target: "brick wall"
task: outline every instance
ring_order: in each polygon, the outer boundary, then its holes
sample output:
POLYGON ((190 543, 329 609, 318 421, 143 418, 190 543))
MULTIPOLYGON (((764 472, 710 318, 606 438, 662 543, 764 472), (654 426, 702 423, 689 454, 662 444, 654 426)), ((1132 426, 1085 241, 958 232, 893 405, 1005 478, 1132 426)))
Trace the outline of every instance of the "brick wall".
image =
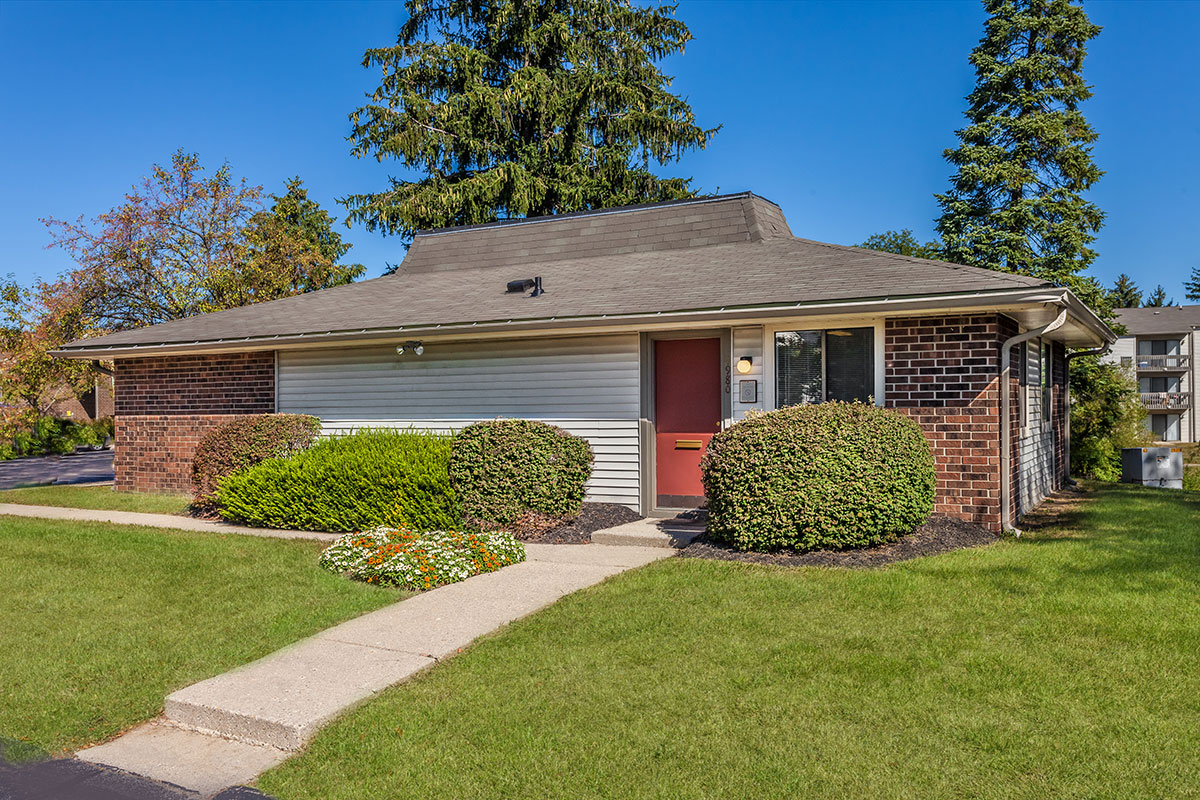
POLYGON ((998 379, 1000 344, 1018 331, 1015 322, 999 314, 944 317, 919 317, 887 320, 885 326, 886 405, 908 415, 921 425, 930 443, 939 477, 934 511, 1000 528, 1000 443, 998 379))
POLYGON ((274 412, 274 352, 125 359, 115 362, 115 446, 114 463, 115 483, 117 491, 168 492, 191 493, 191 459, 198 441, 212 428, 241 415, 274 412))
POLYGON ((115 361, 115 412, 117 416, 150 415, 244 414, 270 412, 274 409, 274 352, 266 351, 212 355, 189 355, 126 359, 115 361))

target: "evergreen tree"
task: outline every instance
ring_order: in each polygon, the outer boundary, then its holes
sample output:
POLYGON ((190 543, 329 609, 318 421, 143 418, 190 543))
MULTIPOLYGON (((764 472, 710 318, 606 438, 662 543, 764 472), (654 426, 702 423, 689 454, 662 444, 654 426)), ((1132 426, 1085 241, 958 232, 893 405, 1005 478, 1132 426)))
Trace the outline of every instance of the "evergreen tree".
POLYGON ((945 158, 956 167, 949 192, 937 196, 943 212, 936 225, 949 261, 1030 275, 1072 288, 1087 301, 1103 307, 1107 298, 1096 282, 1081 275, 1097 255, 1090 246, 1103 222, 1103 211, 1082 196, 1104 173, 1092 162, 1091 151, 1097 136, 1078 108, 1092 93, 1080 74, 1088 42, 1101 31, 1072 0, 983 0, 989 16, 983 37, 969 58, 976 71, 976 89, 968 96, 967 125, 958 131, 959 146, 945 151, 945 158))
POLYGON ((272 208, 254 213, 245 230, 244 255, 231 281, 224 282, 221 303, 229 308, 263 300, 289 296, 350 283, 366 272, 364 265, 339 263, 351 248, 332 227, 336 221, 317 202, 310 200, 300 177, 287 180, 285 194, 271 196, 272 208))
POLYGON ((1117 278, 1110 296, 1113 307, 1118 308, 1136 308, 1141 306, 1142 298, 1142 293, 1128 274, 1121 273, 1117 278))
POLYGON ((1160 283, 1154 290, 1144 301, 1144 307, 1160 307, 1171 306, 1175 304, 1174 298, 1168 299, 1164 288, 1160 283))
POLYGON ((651 171, 651 163, 675 162, 685 150, 705 147, 717 130, 698 127, 688 101, 668 91, 672 80, 655 66, 663 58, 682 51, 691 33, 674 15, 675 6, 645 6, 625 0, 491 0, 407 0, 410 18, 403 24, 395 46, 367 50, 362 65, 381 69, 382 81, 368 104, 351 115, 355 157, 395 158, 424 176, 414 180, 393 180, 386 191, 351 195, 343 200, 352 219, 373 230, 410 237, 415 230, 695 196, 688 178, 661 178, 651 171))
POLYGON ((857 246, 865 248, 919 258, 934 259, 940 258, 940 246, 936 239, 922 244, 909 228, 898 231, 890 230, 879 234, 875 234, 857 246))
POLYGON ((1186 299, 1196 301, 1200 301, 1200 267, 1193 267, 1189 280, 1186 281, 1184 285, 1186 299))

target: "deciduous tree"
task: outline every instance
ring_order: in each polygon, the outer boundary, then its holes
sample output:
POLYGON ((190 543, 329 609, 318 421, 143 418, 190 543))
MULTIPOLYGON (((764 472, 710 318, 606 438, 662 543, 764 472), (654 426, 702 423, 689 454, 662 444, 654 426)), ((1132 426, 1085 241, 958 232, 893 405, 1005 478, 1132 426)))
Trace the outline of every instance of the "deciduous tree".
POLYGON ((874 235, 858 245, 860 247, 914 257, 930 259, 940 258, 940 244, 935 239, 922 244, 909 228, 897 231, 891 230, 874 235))
POLYGON ((671 80, 657 65, 662 58, 682 51, 691 37, 686 25, 674 17, 675 6, 647 6, 624 0, 494 0, 408 0, 409 15, 394 46, 367 50, 362 65, 382 72, 370 103, 351 114, 354 156, 397 160, 421 176, 411 180, 393 179, 386 190, 345 197, 350 219, 373 229, 410 238, 414 230, 693 196, 689 178, 659 177, 650 166, 676 161, 684 150, 705 147, 716 130, 699 126, 687 101, 670 91, 671 80))

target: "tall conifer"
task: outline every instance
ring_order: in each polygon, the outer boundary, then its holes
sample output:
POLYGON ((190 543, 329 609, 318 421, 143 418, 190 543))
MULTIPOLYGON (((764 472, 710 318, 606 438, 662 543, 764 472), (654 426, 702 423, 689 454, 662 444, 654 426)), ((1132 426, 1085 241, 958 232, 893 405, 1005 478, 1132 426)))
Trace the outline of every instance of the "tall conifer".
POLYGON ((1090 246, 1103 222, 1103 212, 1083 195, 1104 173, 1092 162, 1092 145, 1098 138, 1078 106, 1092 94, 1081 74, 1087 43, 1100 32, 1078 5, 1068 0, 983 0, 988 16, 983 37, 969 58, 976 71, 976 89, 968 96, 967 125, 958 131, 959 146, 945 151, 945 157, 956 168, 948 193, 936 195, 943 212, 937 224, 946 257, 951 261, 1034 276, 1073 288, 1091 303, 1104 306, 1105 296, 1094 280, 1081 275, 1097 255, 1090 246))
POLYGON ((716 130, 698 126, 688 102, 670 91, 671 79, 656 66, 662 58, 681 51, 691 37, 686 25, 674 17, 675 6, 646 6, 623 0, 408 0, 409 14, 394 46, 368 50, 362 64, 381 70, 381 82, 368 103, 351 115, 354 156, 397 160, 417 174, 411 179, 393 179, 384 191, 351 195, 344 199, 351 219, 376 230, 408 237, 417 229, 486 222, 502 218, 550 214, 693 196, 689 178, 659 177, 650 166, 672 162, 688 149, 705 147, 716 130))

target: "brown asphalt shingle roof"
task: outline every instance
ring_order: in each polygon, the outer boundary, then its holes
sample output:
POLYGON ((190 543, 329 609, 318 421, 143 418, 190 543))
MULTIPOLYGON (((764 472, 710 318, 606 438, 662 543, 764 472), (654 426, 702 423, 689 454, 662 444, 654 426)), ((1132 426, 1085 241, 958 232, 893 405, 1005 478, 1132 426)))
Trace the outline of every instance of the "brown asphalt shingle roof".
POLYGON ((72 343, 63 349, 159 344, 409 326, 641 313, 989 291, 1042 286, 1048 283, 1022 276, 791 237, 779 207, 749 193, 701 201, 676 203, 418 234, 398 274, 281 300, 209 314, 72 343), (546 293, 538 298, 504 292, 508 281, 542 276, 546 293))

